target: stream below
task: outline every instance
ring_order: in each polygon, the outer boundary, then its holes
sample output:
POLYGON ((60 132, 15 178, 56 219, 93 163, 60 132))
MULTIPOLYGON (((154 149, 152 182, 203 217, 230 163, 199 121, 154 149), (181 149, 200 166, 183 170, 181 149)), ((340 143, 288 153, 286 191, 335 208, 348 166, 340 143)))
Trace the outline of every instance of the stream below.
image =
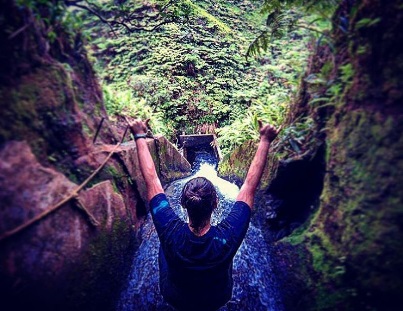
MULTIPOLYGON (((280 311, 284 309, 274 276, 270 259, 270 248, 264 240, 261 230, 255 227, 251 222, 245 238, 234 259, 233 272, 234 285, 232 299, 219 311, 246 311, 250 310, 257 311, 263 310, 280 311)), ((137 311, 148 310, 169 311, 173 310, 163 300, 159 290, 159 279, 158 260, 159 240, 149 213, 140 231, 142 243, 133 255, 133 261, 130 275, 126 287, 122 292, 118 303, 117 310, 122 311, 137 311)), ((189 179, 199 176, 207 177, 215 186, 219 197, 219 204, 212 216, 212 225, 218 224, 229 212, 239 191, 237 186, 217 176, 217 160, 207 152, 199 152, 193 165, 193 172, 192 176, 172 182, 165 190, 171 206, 181 219, 187 221, 187 215, 180 205, 180 196, 183 186, 189 179)))

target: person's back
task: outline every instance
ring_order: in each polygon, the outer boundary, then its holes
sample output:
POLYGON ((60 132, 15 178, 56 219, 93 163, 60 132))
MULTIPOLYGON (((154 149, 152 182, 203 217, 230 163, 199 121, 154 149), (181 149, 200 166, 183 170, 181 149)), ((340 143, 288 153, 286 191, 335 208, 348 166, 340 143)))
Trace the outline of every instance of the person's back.
POLYGON ((161 292, 167 302, 180 310, 215 310, 222 306, 231 298, 233 285, 232 276, 232 265, 233 259, 246 233, 250 218, 250 208, 245 202, 236 202, 228 216, 217 226, 213 226, 202 236, 195 235, 186 223, 180 220, 167 203, 165 195, 161 194, 153 198, 150 203, 151 210, 160 240, 161 246, 159 257, 160 277, 160 286, 161 292))
POLYGON ((218 226, 210 226, 211 213, 217 206, 217 196, 213 185, 205 178, 194 178, 187 183, 182 191, 181 202, 182 207, 186 209, 189 217, 189 224, 182 222, 169 205, 156 171, 155 166, 147 145, 144 139, 146 135, 148 121, 137 120, 130 125, 135 138, 141 171, 147 186, 147 196, 149 201, 154 223, 161 243, 159 258, 160 276, 160 290, 165 300, 179 310, 215 310, 222 306, 231 299, 233 282, 232 277, 232 261, 246 233, 248 227, 256 189, 263 172, 266 163, 270 144, 279 132, 269 125, 262 126, 259 120, 261 138, 258 148, 236 202, 228 216, 218 226))

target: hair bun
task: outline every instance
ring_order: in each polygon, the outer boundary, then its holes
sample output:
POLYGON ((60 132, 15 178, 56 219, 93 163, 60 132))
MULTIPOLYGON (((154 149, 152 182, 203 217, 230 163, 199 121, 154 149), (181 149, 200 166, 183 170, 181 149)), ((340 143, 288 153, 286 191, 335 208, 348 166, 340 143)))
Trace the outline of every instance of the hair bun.
POLYGON ((189 200, 196 203, 196 202, 200 202, 202 199, 199 195, 195 194, 193 194, 189 196, 189 200))

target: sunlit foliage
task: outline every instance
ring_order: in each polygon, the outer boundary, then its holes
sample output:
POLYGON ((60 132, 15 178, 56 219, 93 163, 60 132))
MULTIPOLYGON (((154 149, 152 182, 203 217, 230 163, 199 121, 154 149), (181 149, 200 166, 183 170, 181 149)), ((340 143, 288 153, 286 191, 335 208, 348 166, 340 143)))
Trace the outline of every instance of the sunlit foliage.
POLYGON ((248 57, 257 55, 263 51, 267 51, 272 41, 284 37, 286 33, 291 33, 299 28, 303 28, 311 31, 318 36, 326 36, 327 32, 331 27, 331 19, 338 2, 337 0, 321 0, 317 1, 311 0, 293 0, 289 1, 279 0, 264 0, 261 7, 261 13, 266 15, 265 23, 260 33, 250 45, 247 52, 248 57))
MULTIPOLYGON (((143 103, 145 107, 151 107, 152 113, 158 113, 171 132, 168 136, 173 138, 175 134, 214 131, 219 135, 223 150, 227 152, 247 138, 256 138, 256 129, 252 128, 257 118, 277 124, 281 122, 293 92, 297 90, 297 82, 303 69, 307 53, 306 44, 308 38, 306 29, 300 29, 271 43, 270 50, 254 59, 246 59, 245 54, 250 43, 258 33, 258 28, 265 16, 259 12, 260 8, 249 1, 218 2, 214 1, 154 1, 154 8, 148 1, 147 12, 148 16, 152 10, 156 12, 170 3, 164 10, 165 18, 170 14, 182 16, 181 22, 168 23, 152 33, 145 31, 132 34, 122 28, 113 32, 95 16, 86 15, 86 21, 92 30, 91 48, 97 61, 96 67, 105 84, 114 83, 114 88, 124 92, 128 89, 132 95, 131 102, 143 103), (244 125, 251 130, 243 129, 244 125)), ((145 10, 145 2, 142 10, 137 0, 136 7, 138 11, 145 10)))

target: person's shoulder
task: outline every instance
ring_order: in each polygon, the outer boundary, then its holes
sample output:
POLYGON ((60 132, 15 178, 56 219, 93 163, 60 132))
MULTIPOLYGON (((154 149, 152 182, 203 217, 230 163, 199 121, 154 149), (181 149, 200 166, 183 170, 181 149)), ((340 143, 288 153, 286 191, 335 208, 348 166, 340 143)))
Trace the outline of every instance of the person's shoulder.
POLYGON ((164 208, 169 207, 169 202, 165 194, 166 193, 160 193, 156 195, 150 200, 150 208, 155 212, 159 211, 159 210, 164 208))
POLYGON ((251 206, 249 206, 246 202, 242 201, 237 201, 234 203, 234 207, 242 208, 246 208, 244 209, 249 208, 247 209, 251 210, 251 206))
POLYGON ((251 206, 249 206, 246 202, 242 201, 236 201, 233 206, 231 212, 232 213, 241 214, 245 214, 246 216, 250 216, 252 210, 251 206))
POLYGON ((165 200, 167 200, 167 197, 165 193, 159 193, 157 194, 153 197, 151 198, 150 203, 150 204, 158 202, 165 200))
POLYGON ((251 209, 248 204, 242 201, 235 201, 228 215, 223 219, 219 225, 219 227, 232 230, 234 228, 242 227, 245 224, 249 223, 251 215, 251 209))

